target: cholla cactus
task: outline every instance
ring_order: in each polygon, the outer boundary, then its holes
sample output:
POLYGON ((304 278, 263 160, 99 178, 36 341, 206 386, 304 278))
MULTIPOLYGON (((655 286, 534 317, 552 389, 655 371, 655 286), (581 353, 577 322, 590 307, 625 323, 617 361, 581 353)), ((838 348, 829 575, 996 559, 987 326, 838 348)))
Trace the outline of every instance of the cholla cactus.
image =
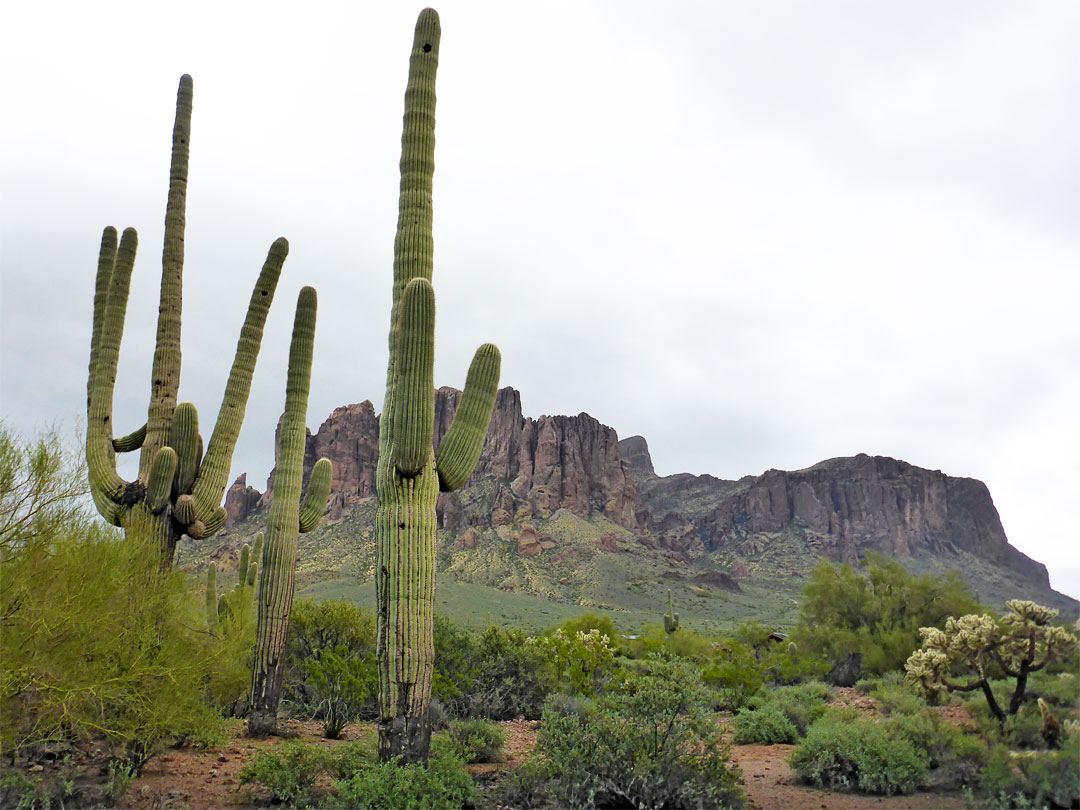
POLYGON ((934 695, 955 691, 966 692, 981 688, 993 714, 1003 724, 1007 715, 1016 714, 1023 700, 1029 674, 1041 670, 1053 661, 1067 657, 1076 647, 1077 637, 1064 628, 1050 624, 1059 612, 1028 601, 1012 600, 1006 603, 1010 612, 1000 619, 987 615, 972 614, 947 620, 945 629, 920 628, 923 646, 910 656, 906 664, 907 678, 922 694, 934 695), (989 684, 995 668, 1017 681, 1006 713, 997 703, 989 684))
POLYGON ((192 80, 186 75, 181 78, 177 98, 164 243, 160 299, 147 423, 129 435, 114 440, 112 411, 116 371, 137 241, 135 229, 126 229, 117 245, 117 230, 108 226, 102 236, 98 264, 88 382, 86 455, 91 492, 99 513, 130 536, 145 541, 160 554, 163 569, 171 566, 177 542, 184 533, 194 538, 213 535, 222 525, 226 514, 221 505, 234 449, 244 415, 265 322, 289 245, 283 238, 273 242, 253 292, 216 423, 204 456, 196 409, 191 403, 177 403, 181 361, 180 343, 186 195, 192 102, 192 80), (138 479, 128 483, 117 474, 116 453, 141 449, 138 479))

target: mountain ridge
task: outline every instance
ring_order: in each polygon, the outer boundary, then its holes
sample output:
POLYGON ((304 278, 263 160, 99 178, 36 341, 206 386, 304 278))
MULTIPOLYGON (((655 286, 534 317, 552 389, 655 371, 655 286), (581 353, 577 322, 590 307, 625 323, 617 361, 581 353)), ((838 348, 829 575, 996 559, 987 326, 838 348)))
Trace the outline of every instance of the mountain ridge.
MULTIPOLYGON (((799 471, 770 470, 734 481, 686 473, 658 477, 644 436, 619 440, 615 431, 590 415, 525 417, 519 392, 510 387, 499 390, 494 412, 477 468, 465 488, 439 497, 440 569, 450 576, 499 588, 597 604, 622 598, 620 588, 654 593, 668 581, 684 581, 689 591, 714 588, 735 594, 742 587, 782 582, 790 591, 820 558, 858 564, 870 551, 894 556, 918 572, 959 568, 977 591, 994 596, 1040 598, 1075 614, 1078 602, 1050 589, 1047 569, 1009 544, 987 487, 981 482, 924 469, 893 458, 863 454, 826 460, 799 471), (602 595, 581 578, 592 577, 599 564, 612 579, 602 595)), ((325 455, 334 463, 328 531, 351 515, 369 515, 378 450, 378 419, 371 401, 336 408, 306 443, 305 480, 315 460, 325 455)), ((273 495, 273 471, 263 494, 239 477, 226 495, 227 525, 242 533, 246 524, 258 523, 273 495)), ((435 445, 445 435, 461 398, 457 389, 441 388, 436 397, 435 445)), ((353 517, 353 533, 367 531, 368 518, 353 517)))

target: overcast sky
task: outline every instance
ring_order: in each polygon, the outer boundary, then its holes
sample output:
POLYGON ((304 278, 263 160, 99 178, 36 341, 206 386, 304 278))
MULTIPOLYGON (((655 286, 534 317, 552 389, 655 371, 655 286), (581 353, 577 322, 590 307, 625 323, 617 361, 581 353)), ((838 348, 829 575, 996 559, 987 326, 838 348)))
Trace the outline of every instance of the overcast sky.
MULTIPOLYGON (((475 2, 443 1, 435 183, 436 384, 461 386, 474 346, 489 339, 503 348, 503 383, 520 389, 526 415, 590 413, 625 436, 647 437, 658 473, 693 472, 733 478, 865 451, 987 482, 1013 545, 1048 566, 1054 587, 1079 597, 1080 315, 1080 4, 1073 2, 475 2)), ((175 91, 182 72, 195 78, 186 244, 182 397, 196 402, 205 425, 215 418, 251 287, 272 240, 284 234, 292 245, 268 324, 233 472, 261 489, 272 464, 274 425, 283 406, 289 330, 298 289, 316 286, 321 304, 308 421, 314 431, 336 406, 383 396, 402 101, 416 7, 398 2, 125 3, 12 3, 0 32, 0 254, 2 313, 0 416, 23 433, 57 419, 71 428, 83 415, 96 252, 104 225, 138 228, 140 245, 120 362, 115 422, 124 433, 146 419, 175 91)))

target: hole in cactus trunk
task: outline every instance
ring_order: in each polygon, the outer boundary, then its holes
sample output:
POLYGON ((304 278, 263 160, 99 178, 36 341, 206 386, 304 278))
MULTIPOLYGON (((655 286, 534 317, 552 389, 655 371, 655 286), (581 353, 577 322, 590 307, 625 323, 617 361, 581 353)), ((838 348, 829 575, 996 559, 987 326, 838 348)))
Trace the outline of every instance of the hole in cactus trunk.
POLYGON ((431 51, 431 45, 427 43, 426 42, 423 46, 423 53, 427 53, 431 51))

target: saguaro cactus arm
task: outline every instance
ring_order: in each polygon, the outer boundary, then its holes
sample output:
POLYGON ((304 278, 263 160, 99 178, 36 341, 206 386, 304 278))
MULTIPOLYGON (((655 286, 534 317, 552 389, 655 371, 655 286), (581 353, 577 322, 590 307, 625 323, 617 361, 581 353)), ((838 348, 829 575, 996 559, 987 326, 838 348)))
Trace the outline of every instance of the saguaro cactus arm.
POLYGON ((184 74, 179 83, 173 132, 169 190, 166 209, 161 282, 157 332, 151 378, 151 390, 147 422, 147 431, 140 458, 140 477, 146 478, 158 450, 168 443, 180 380, 181 346, 182 279, 184 259, 184 236, 186 216, 186 192, 190 146, 193 85, 191 76, 184 74))
POLYGON ((146 425, 145 423, 140 427, 122 437, 113 440, 113 449, 117 452, 131 452, 141 448, 145 439, 146 433, 146 425))
POLYGON ((332 481, 332 464, 327 458, 320 458, 314 466, 309 481, 306 495, 300 508, 299 519, 299 532, 306 533, 317 527, 326 509, 332 481))
POLYGON ((211 513, 219 506, 224 495, 232 456, 246 409, 253 374, 260 347, 266 319, 289 247, 287 239, 279 238, 271 246, 252 294, 216 423, 200 465, 200 471, 192 491, 201 513, 211 513))
POLYGON ((480 455, 496 399, 501 362, 501 356, 497 347, 487 342, 477 349, 469 369, 462 398, 451 426, 436 452, 436 464, 441 491, 452 491, 463 486, 471 475, 480 455))
POLYGON ((423 278, 414 278, 406 285, 401 304, 393 395, 394 465, 399 474, 405 477, 414 477, 430 458, 434 424, 434 385, 433 381, 435 301, 433 289, 429 281, 423 278))

